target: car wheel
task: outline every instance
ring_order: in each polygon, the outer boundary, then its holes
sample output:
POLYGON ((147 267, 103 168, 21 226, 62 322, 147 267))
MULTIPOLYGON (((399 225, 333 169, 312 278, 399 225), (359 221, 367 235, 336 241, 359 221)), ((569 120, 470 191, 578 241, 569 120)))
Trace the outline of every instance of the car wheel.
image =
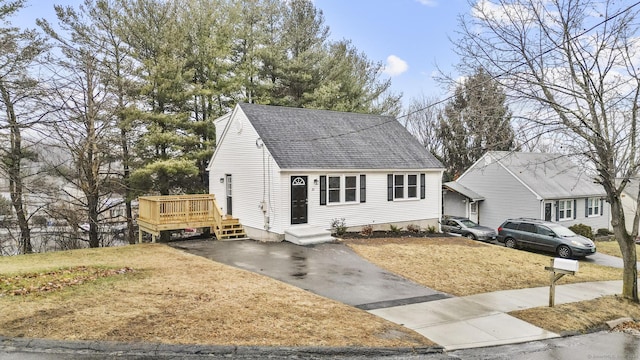
POLYGON ((570 258, 572 254, 571 250, 568 246, 564 245, 562 245, 557 248, 557 255, 561 258, 570 258))
POLYGON ((465 236, 470 239, 472 240, 476 240, 476 236, 475 235, 471 233, 467 233, 465 236))
POLYGON ((506 240, 505 238, 505 246, 508 248, 516 248, 516 243, 515 239, 511 238, 507 238, 506 240))

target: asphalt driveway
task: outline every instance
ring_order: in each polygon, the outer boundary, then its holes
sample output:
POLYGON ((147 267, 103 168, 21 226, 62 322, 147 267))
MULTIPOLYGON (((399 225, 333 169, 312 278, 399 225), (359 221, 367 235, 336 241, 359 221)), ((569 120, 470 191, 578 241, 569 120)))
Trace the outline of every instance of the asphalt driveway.
POLYGON ((383 269, 365 260, 356 254, 346 245, 338 243, 328 243, 309 246, 299 246, 288 242, 264 243, 251 240, 229 241, 224 242, 207 240, 188 240, 168 243, 172 247, 222 263, 271 277, 325 297, 366 310, 437 300, 449 297, 448 295, 420 285, 383 269))

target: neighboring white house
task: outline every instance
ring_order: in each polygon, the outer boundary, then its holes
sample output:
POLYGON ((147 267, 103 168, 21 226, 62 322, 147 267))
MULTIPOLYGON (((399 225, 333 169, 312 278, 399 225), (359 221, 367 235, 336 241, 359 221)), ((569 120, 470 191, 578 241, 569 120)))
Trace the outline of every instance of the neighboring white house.
POLYGON ((443 216, 452 215, 466 217, 475 222, 479 222, 479 216, 478 212, 480 202, 486 199, 485 198, 455 181, 451 181, 443 184, 443 198, 447 200, 443 202, 443 216))
POLYGON ((395 118, 386 116, 249 104, 238 104, 232 112, 216 120, 217 146, 209 165, 210 193, 214 194, 223 213, 239 218, 249 237, 258 240, 280 241, 288 234, 306 232, 309 228, 330 229, 333 219, 343 219, 347 227, 356 228, 370 224, 377 229, 389 229, 389 224, 404 226, 409 224, 437 227, 441 214, 441 182, 443 167, 395 118))
MULTIPOLYGON (((507 218, 527 217, 557 222, 566 226, 582 223, 591 226, 594 231, 600 228, 610 228, 610 208, 608 203, 604 201, 606 194, 601 185, 595 183, 582 166, 575 165, 567 156, 556 154, 490 151, 486 153, 464 173, 455 182, 477 194, 485 199, 477 203, 477 220, 481 225, 496 228, 507 218)), ((445 193, 444 202, 446 207, 454 208, 450 203, 460 202, 460 196, 449 196, 445 193)), ((468 214, 447 214, 465 216, 468 214)))

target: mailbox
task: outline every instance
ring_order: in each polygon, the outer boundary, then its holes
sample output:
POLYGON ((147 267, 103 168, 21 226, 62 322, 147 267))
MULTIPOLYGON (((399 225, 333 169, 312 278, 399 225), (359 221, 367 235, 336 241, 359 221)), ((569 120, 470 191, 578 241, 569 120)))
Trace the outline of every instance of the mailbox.
POLYGON ((576 260, 565 259, 559 258, 554 258, 552 267, 558 270, 563 270, 573 272, 578 272, 579 264, 580 263, 576 260))

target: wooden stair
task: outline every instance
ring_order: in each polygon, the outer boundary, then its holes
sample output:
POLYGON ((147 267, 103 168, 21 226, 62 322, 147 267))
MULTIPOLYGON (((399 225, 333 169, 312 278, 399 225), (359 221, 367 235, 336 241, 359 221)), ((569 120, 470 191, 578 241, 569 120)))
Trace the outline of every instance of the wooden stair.
POLYGON ((226 215, 219 224, 216 224, 214 231, 217 239, 221 241, 228 240, 238 240, 247 239, 247 237, 243 227, 240 223, 239 219, 226 215))

